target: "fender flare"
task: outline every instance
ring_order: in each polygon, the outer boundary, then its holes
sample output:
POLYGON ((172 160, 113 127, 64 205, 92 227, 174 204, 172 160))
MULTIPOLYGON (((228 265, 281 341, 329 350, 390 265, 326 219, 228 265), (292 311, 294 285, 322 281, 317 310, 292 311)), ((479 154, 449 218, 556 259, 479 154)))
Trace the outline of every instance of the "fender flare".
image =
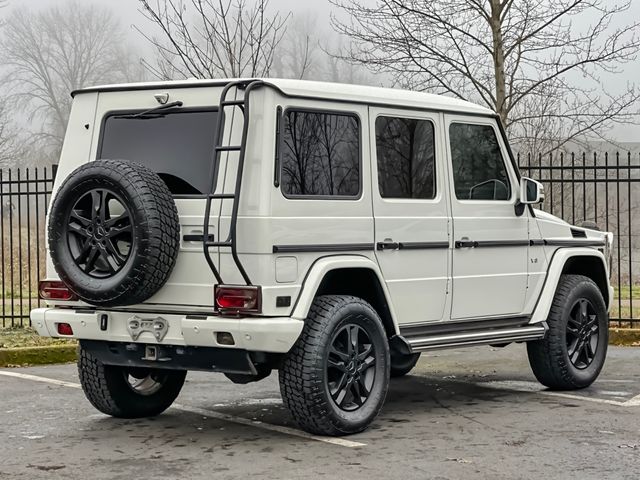
POLYGON ((606 260, 602 252, 592 248, 559 248, 554 251, 551 260, 537 303, 533 311, 530 323, 538 323, 546 320, 549 314, 551 307, 559 281, 566 263, 570 258, 577 257, 594 257, 599 259, 602 263, 607 279, 608 297, 607 308, 610 307, 613 295, 613 289, 608 281, 609 271, 606 260))
POLYGON ((310 267, 302 283, 300 292, 294 306, 291 317, 297 319, 304 320, 307 316, 314 299, 317 291, 327 273, 333 270, 340 269, 367 269, 373 271, 377 278, 385 297, 389 310, 395 333, 399 334, 397 319, 385 281, 377 263, 367 257, 358 255, 337 255, 318 258, 310 267))

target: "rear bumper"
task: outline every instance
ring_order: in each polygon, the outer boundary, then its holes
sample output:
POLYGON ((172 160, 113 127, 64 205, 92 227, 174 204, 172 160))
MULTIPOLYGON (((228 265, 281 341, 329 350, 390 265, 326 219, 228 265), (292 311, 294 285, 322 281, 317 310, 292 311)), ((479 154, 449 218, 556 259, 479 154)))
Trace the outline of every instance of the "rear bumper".
POLYGON ((137 313, 108 311, 94 311, 53 308, 41 308, 32 310, 30 316, 33 327, 43 336, 112 342, 188 346, 214 347, 224 349, 238 349, 259 352, 285 353, 289 351, 301 333, 305 322, 287 317, 263 317, 225 318, 214 316, 195 316, 176 314, 137 313), (129 321, 134 316, 140 319, 154 319, 160 317, 168 323, 168 331, 160 342, 149 332, 144 332, 134 341, 128 330, 129 321), (217 343, 215 335, 219 332, 228 332, 234 337, 234 345, 222 345, 217 343), (73 328, 74 336, 64 336, 57 333, 57 323, 68 323, 73 328), (103 313, 107 315, 106 329, 102 331, 100 318, 103 313))

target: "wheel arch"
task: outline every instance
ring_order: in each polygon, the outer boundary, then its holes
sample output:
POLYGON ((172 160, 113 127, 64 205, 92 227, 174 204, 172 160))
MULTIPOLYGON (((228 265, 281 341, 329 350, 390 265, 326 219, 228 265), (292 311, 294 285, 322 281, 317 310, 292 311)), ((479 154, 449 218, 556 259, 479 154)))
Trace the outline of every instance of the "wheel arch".
POLYGON ((607 307, 609 308, 613 294, 608 279, 610 274, 603 253, 593 248, 558 248, 553 254, 544 284, 532 316, 531 323, 545 321, 549 313, 561 275, 572 274, 583 275, 593 280, 601 291, 607 307))
POLYGON ((306 318, 312 303, 317 296, 330 294, 339 295, 351 295, 361 298, 371 304, 380 317, 389 338, 398 334, 397 321, 384 280, 377 264, 367 257, 355 256, 335 256, 322 258, 314 263, 307 274, 301 291, 291 316, 298 319, 306 318))

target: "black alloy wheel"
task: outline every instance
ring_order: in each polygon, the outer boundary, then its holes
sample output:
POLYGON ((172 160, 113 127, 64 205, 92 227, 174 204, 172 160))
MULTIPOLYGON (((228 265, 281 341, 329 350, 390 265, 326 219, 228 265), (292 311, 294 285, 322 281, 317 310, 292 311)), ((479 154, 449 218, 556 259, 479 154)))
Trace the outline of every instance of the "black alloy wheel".
POLYGON ((548 329, 544 339, 527 342, 527 351, 532 371, 540 383, 554 390, 570 390, 588 387, 596 380, 602 369, 606 358, 608 342, 608 319, 607 307, 602 291, 592 279, 582 275, 570 274, 563 274, 559 280, 557 288, 547 319, 548 329))
POLYGON ((90 190, 78 199, 70 211, 66 227, 67 241, 75 264, 85 273, 95 278, 107 278, 119 272, 127 261, 133 243, 134 233, 130 212, 125 203, 115 192, 106 188, 95 188, 90 190))
POLYGON ((574 367, 581 370, 585 369, 593 362, 598 345, 599 337, 599 329, 597 313, 594 307, 588 299, 582 298, 575 302, 570 311, 567 323, 567 350, 570 361, 574 367))
POLYGON ((371 424, 383 406, 389 384, 390 367, 388 337, 381 319, 375 309, 363 299, 347 295, 322 295, 315 298, 299 338, 285 357, 279 370, 279 382, 284 404, 298 424, 309 433, 323 435, 343 435, 361 432, 371 424))
POLYGON ((144 302, 160 290, 168 279, 176 262, 180 244, 180 224, 176 204, 169 189, 160 176, 143 165, 125 160, 100 159, 86 163, 69 173, 57 190, 49 211, 48 226, 48 242, 51 261, 59 277, 79 298, 87 303, 104 307, 134 305, 144 302))
POLYGON ((346 324, 333 337, 327 361, 327 387, 333 400, 339 408, 345 411, 353 411, 361 407, 368 398, 375 380, 375 372, 376 356, 375 347, 368 334, 365 330, 356 324, 346 324))

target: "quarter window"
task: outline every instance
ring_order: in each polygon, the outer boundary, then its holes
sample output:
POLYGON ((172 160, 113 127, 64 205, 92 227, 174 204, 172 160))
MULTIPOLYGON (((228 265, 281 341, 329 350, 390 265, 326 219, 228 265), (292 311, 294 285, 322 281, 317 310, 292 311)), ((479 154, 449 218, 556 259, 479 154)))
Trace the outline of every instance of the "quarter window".
POLYGON ((381 116, 376 119, 376 145, 378 172, 378 180, 380 195, 385 198, 433 199, 435 195, 435 166, 434 125, 429 121, 405 118, 381 116))
POLYGON ((357 197, 360 192, 360 163, 359 124, 358 118, 354 115, 305 111, 287 110, 284 115, 283 120, 281 155, 281 191, 288 196, 318 196, 357 197))
POLYGON ((488 125, 477 125, 457 123, 452 123, 449 131, 455 192, 457 199, 468 200, 508 200, 511 195, 511 188, 504 162, 494 129, 488 125))

